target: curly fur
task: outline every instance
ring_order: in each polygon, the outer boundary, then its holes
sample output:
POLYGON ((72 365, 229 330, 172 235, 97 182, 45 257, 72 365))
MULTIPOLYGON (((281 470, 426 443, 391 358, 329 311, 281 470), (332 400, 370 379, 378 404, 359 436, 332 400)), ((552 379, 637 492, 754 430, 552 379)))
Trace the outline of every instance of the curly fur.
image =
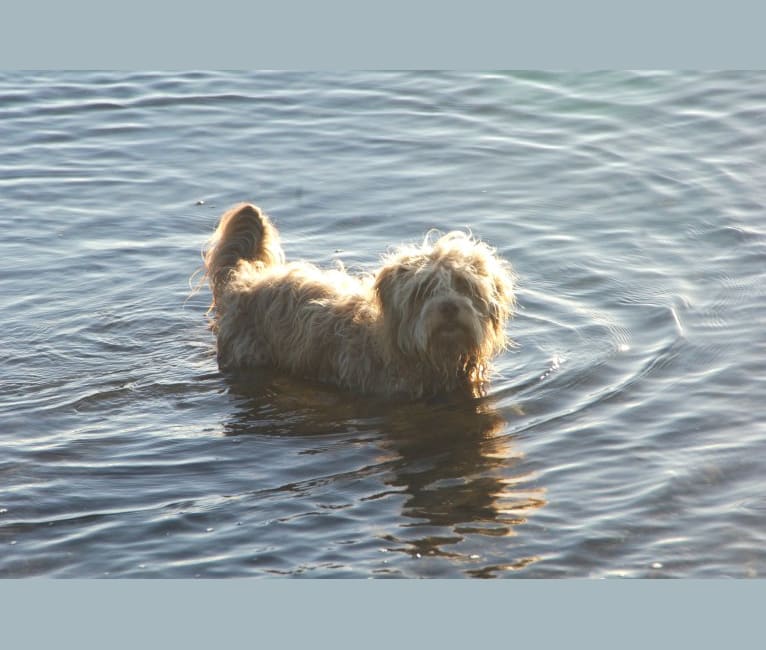
POLYGON ((458 390, 475 396, 483 394, 490 373, 490 359, 509 344, 504 328, 514 306, 513 275, 509 264, 496 256, 491 248, 466 233, 454 231, 419 246, 404 246, 386 256, 376 274, 353 276, 339 270, 321 270, 307 262, 285 262, 277 230, 266 215, 253 204, 239 204, 222 216, 205 255, 205 270, 213 293, 214 329, 217 335, 219 367, 226 372, 268 366, 360 393, 419 398, 458 390))

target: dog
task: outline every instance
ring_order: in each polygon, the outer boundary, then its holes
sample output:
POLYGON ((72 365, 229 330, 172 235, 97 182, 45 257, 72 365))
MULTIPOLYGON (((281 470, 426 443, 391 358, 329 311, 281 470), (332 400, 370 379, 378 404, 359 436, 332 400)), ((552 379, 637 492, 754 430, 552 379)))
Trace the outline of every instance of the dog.
POLYGON ((308 262, 286 262, 278 231, 268 216, 255 205, 243 202, 223 214, 204 254, 205 273, 214 297, 209 311, 215 314, 211 326, 217 337, 217 361, 223 373, 237 373, 265 366, 360 394, 417 399, 458 392, 474 397, 484 396, 491 371, 491 359, 511 344, 504 327, 513 313, 515 276, 509 263, 496 255, 493 249, 466 233, 454 230, 433 240, 428 235, 421 246, 405 245, 386 256, 376 274, 348 275, 343 269, 321 270, 308 262))

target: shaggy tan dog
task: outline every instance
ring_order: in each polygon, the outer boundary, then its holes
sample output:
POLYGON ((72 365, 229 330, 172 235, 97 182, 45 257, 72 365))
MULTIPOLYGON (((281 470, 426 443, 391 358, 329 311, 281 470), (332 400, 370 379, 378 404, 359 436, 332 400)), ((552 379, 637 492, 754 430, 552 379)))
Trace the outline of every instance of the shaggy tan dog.
POLYGON ((219 365, 223 372, 268 366, 361 393, 415 398, 459 391, 475 396, 483 395, 492 357, 508 345, 504 326, 514 306, 512 269, 486 245, 461 232, 451 232, 421 246, 404 246, 387 256, 375 275, 351 276, 341 270, 321 270, 307 262, 285 262, 277 231, 267 216, 255 205, 240 204, 223 214, 205 255, 205 268, 213 294, 219 365))

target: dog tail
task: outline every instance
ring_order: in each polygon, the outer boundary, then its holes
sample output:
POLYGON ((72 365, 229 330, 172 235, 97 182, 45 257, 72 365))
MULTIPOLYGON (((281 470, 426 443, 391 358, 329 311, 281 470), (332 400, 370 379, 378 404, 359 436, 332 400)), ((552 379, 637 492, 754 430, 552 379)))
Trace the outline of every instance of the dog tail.
POLYGON ((256 205, 241 203, 223 214, 204 254, 205 271, 213 293, 212 311, 235 271, 242 262, 248 262, 253 266, 263 268, 284 262, 284 256, 277 231, 267 216, 256 205))

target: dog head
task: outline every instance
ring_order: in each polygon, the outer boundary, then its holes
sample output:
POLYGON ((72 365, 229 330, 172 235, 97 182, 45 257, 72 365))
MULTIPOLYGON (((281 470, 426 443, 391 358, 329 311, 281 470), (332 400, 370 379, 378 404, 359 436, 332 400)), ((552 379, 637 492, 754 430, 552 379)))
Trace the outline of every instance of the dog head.
POLYGON ((490 247, 465 233, 454 230, 432 242, 427 238, 421 247, 403 247, 387 257, 375 280, 375 290, 381 310, 386 340, 401 354, 413 356, 435 368, 451 372, 467 365, 481 366, 509 343, 503 328, 512 311, 514 303, 512 270, 507 263, 496 256, 490 247))

